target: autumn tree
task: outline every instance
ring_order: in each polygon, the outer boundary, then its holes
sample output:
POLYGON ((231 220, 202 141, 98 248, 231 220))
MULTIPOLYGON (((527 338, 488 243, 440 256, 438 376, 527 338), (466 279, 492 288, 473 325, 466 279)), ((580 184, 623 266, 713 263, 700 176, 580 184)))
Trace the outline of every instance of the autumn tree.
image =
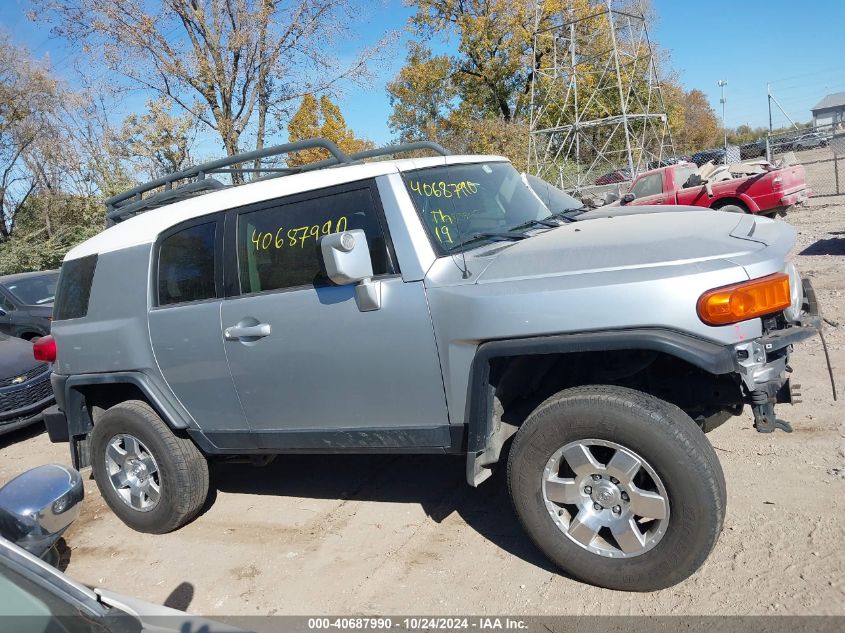
POLYGON ((380 43, 363 49, 348 62, 342 63, 331 55, 332 45, 343 39, 352 40, 351 25, 355 23, 357 4, 350 0, 162 0, 158 2, 128 2, 124 0, 34 0, 33 19, 52 21, 55 34, 84 45, 86 50, 100 52, 109 69, 128 79, 132 85, 160 94, 217 133, 229 156, 251 147, 260 149, 273 131, 273 120, 286 118, 287 108, 304 94, 334 90, 342 81, 366 79, 369 65, 381 50, 380 43))
POLYGON ((38 170, 45 165, 38 154, 57 149, 49 132, 53 123, 53 115, 58 109, 60 99, 58 85, 45 68, 33 60, 28 52, 15 46, 4 33, 0 32, 0 210, 2 217, 0 224, 0 242, 8 240, 14 232, 17 214, 40 185, 49 185, 51 180, 45 169, 38 170))
POLYGON ((677 148, 686 152, 693 152, 719 145, 719 141, 721 137, 721 127, 718 119, 706 96, 701 90, 693 89, 680 95, 680 99, 673 107, 680 107, 682 125, 675 132, 674 141, 677 148))
MULTIPOLYGON (((288 125, 288 136, 290 142, 314 138, 324 138, 333 142, 348 155, 375 147, 371 141, 357 137, 347 126, 339 107, 328 96, 322 95, 319 100, 312 94, 306 94, 302 99, 299 109, 292 117, 288 125)), ((315 148, 297 152, 290 155, 286 163, 291 166, 298 166, 323 159, 329 156, 324 150, 315 148)))
MULTIPOLYGON (((578 64, 584 75, 582 89, 586 94, 592 89, 603 90, 597 84, 603 76, 595 61, 611 47, 610 25, 604 5, 587 0, 421 0, 409 3, 418 9, 411 19, 411 27, 418 39, 411 44, 405 65, 387 87, 393 111, 390 121, 391 128, 405 141, 429 138, 450 146, 468 146, 471 151, 505 153, 513 160, 525 161, 528 142, 528 118, 532 85, 545 87, 538 71, 552 64, 553 39, 564 24, 573 24, 579 38, 590 41, 592 48, 581 52, 578 64), (455 53, 434 55, 426 42, 434 38, 445 38, 454 45, 455 53)), ((614 79, 613 91, 606 91, 602 99, 580 104, 580 119, 605 117, 618 110, 619 92, 614 79)), ((633 92, 649 90, 646 69, 633 64, 623 66, 621 73, 629 73, 633 92)), ((645 13, 647 21, 653 19, 649 0, 624 0, 618 8, 645 13)), ((545 114, 551 119, 557 119, 559 113, 549 110, 545 114)), ((636 50, 625 52, 634 58, 636 50)), ((630 46, 642 46, 637 41, 630 46)))
POLYGON ((195 139, 197 125, 190 115, 184 114, 175 117, 169 110, 167 101, 161 98, 147 102, 144 114, 130 114, 124 121, 122 127, 114 140, 116 152, 124 159, 135 164, 153 178, 176 172, 186 168, 192 164, 191 148, 195 139))

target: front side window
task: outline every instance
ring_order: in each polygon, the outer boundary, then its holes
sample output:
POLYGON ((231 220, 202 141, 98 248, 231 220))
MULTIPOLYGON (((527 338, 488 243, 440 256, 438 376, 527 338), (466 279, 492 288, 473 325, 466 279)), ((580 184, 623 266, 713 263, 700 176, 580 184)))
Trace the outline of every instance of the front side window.
POLYGON ((158 271, 158 302, 159 306, 209 299, 217 297, 215 277, 215 239, 217 223, 213 221, 183 229, 166 237, 161 243, 159 250, 158 271))
POLYGON ((374 275, 393 273, 393 268, 382 229, 370 189, 362 188, 354 190, 329 194, 307 200, 284 202, 269 208, 243 213, 238 217, 237 242, 240 285, 242 294, 305 286, 324 285, 329 282, 321 271, 321 258, 319 252, 319 239, 325 235, 349 230, 362 229, 366 235, 371 257, 374 275))
POLYGON ((640 198, 657 195, 662 192, 662 176, 659 174, 653 174, 644 177, 634 185, 631 191, 635 198, 640 198))
POLYGON ((549 210, 524 182, 520 174, 507 162, 452 165, 409 171, 403 174, 406 185, 434 245, 441 255, 456 251, 471 240, 474 246, 485 240, 484 233, 508 231, 531 221, 545 218, 551 215, 549 210))

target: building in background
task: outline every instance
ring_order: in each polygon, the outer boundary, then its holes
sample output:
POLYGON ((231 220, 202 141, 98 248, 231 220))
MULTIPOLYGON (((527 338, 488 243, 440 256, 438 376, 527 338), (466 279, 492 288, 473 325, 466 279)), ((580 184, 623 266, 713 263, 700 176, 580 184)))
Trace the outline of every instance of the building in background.
POLYGON ((837 132, 841 131, 845 131, 845 92, 840 92, 827 95, 817 104, 811 110, 813 117, 813 125, 815 129, 821 128, 832 129, 837 132))

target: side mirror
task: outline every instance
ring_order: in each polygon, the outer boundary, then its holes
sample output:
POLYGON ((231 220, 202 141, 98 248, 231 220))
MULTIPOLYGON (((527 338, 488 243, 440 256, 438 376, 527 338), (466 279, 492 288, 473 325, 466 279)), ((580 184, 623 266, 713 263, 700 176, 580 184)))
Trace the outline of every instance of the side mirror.
POLYGON ((31 469, 13 479, 0 489, 0 535, 38 557, 47 558, 55 544, 70 524, 79 516, 84 492, 81 476, 75 469, 57 464, 48 464, 31 469))
POLYGON ((320 239, 320 249, 324 271, 329 279, 334 283, 340 285, 355 284, 355 298, 361 311, 378 310, 381 306, 381 282, 372 282, 373 270, 367 240, 363 230, 357 229, 326 235, 320 239))
POLYGON ((622 205, 632 202, 635 198, 634 194, 633 194, 629 192, 622 196, 621 201, 622 205))

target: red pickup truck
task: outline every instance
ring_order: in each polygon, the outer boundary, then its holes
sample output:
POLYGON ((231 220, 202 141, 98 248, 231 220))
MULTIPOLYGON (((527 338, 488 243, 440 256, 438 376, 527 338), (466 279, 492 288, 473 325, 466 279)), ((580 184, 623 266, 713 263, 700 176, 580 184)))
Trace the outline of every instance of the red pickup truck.
POLYGON ((622 205, 688 205, 773 216, 785 213, 788 208, 806 201, 812 193, 806 184, 804 167, 800 165, 791 166, 762 173, 704 184, 685 186, 690 178, 699 168, 688 162, 644 172, 634 179, 628 192, 621 199, 622 205))

